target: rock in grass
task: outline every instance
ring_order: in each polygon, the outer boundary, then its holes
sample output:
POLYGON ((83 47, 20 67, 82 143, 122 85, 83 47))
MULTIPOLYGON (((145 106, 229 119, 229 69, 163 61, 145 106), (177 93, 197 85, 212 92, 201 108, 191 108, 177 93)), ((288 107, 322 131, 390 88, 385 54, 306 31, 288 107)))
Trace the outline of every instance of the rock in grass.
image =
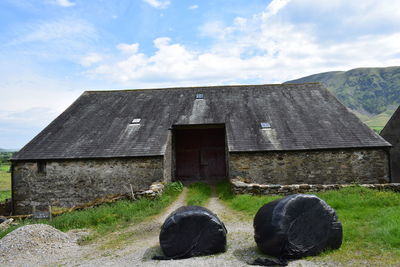
POLYGON ((155 257, 155 259, 179 259, 214 254, 226 251, 227 240, 226 239, 227 231, 224 225, 214 213, 204 207, 196 206, 185 206, 179 208, 168 216, 163 225, 159 237, 161 249, 166 257, 155 257))
POLYGON ((254 219, 255 240, 259 249, 266 254, 280 258, 291 259, 295 259, 307 256, 312 256, 317 255, 323 251, 329 249, 337 249, 341 246, 342 240, 342 226, 336 215, 335 211, 325 202, 314 195, 296 194, 281 199, 270 202, 259 209, 254 219))
POLYGON ((0 216, 0 224, 6 221, 8 219, 6 217, 0 216))

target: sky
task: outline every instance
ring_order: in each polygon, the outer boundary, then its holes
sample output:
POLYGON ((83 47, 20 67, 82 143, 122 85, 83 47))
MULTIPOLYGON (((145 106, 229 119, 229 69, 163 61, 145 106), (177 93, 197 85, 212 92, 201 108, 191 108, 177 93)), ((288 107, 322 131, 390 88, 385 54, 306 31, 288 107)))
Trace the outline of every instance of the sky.
POLYGON ((321 72, 350 69, 360 67, 383 67, 400 65, 400 1, 394 0, 177 0, 0 0, 0 148, 20 149, 53 120, 86 90, 157 88, 183 86, 279 83, 321 72))

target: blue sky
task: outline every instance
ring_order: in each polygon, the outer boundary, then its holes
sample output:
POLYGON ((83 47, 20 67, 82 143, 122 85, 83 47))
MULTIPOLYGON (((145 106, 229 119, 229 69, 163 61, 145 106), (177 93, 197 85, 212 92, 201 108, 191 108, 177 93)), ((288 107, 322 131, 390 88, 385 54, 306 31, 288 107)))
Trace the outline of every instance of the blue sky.
POLYGON ((267 0, 114 0, 1 0, 0 5, 0 86, 2 101, 0 107, 0 148, 21 148, 78 97, 83 91, 88 90, 239 84, 278 83, 323 71, 344 70, 359 67, 380 67, 400 65, 400 1, 394 0, 267 0))

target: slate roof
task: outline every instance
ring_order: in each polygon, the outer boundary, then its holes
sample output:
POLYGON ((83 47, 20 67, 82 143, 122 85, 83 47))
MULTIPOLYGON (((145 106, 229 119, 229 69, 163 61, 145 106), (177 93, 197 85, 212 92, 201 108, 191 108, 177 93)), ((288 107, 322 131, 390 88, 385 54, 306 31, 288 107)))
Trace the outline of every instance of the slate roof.
POLYGON ((13 157, 13 160, 44 159, 101 158, 164 155, 169 128, 173 125, 226 123, 228 152, 253 151, 304 150, 342 148, 379 147, 391 146, 385 140, 371 130, 349 111, 331 94, 319 84, 315 83, 299 84, 199 87, 110 91, 86 91, 64 112, 13 157), (260 122, 269 122, 271 129, 261 129, 260 122), (135 118, 141 118, 140 126, 129 124, 135 118), (205 99, 196 99, 196 93, 202 93, 205 99))

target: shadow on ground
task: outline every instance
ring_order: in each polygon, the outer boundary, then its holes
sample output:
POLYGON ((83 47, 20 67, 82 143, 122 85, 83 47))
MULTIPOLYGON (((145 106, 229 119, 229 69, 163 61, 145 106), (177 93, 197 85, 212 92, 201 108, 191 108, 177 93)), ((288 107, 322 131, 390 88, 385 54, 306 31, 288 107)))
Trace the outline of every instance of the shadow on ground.
POLYGON ((145 262, 152 261, 152 258, 155 256, 164 256, 164 255, 162 251, 160 246, 158 245, 151 247, 147 249, 143 255, 142 260, 143 261, 145 262))
POLYGON ((253 263, 256 258, 265 257, 267 256, 262 254, 261 254, 256 246, 250 246, 252 247, 247 247, 239 249, 237 249, 233 251, 233 255, 240 261, 246 264, 248 264, 253 263))

